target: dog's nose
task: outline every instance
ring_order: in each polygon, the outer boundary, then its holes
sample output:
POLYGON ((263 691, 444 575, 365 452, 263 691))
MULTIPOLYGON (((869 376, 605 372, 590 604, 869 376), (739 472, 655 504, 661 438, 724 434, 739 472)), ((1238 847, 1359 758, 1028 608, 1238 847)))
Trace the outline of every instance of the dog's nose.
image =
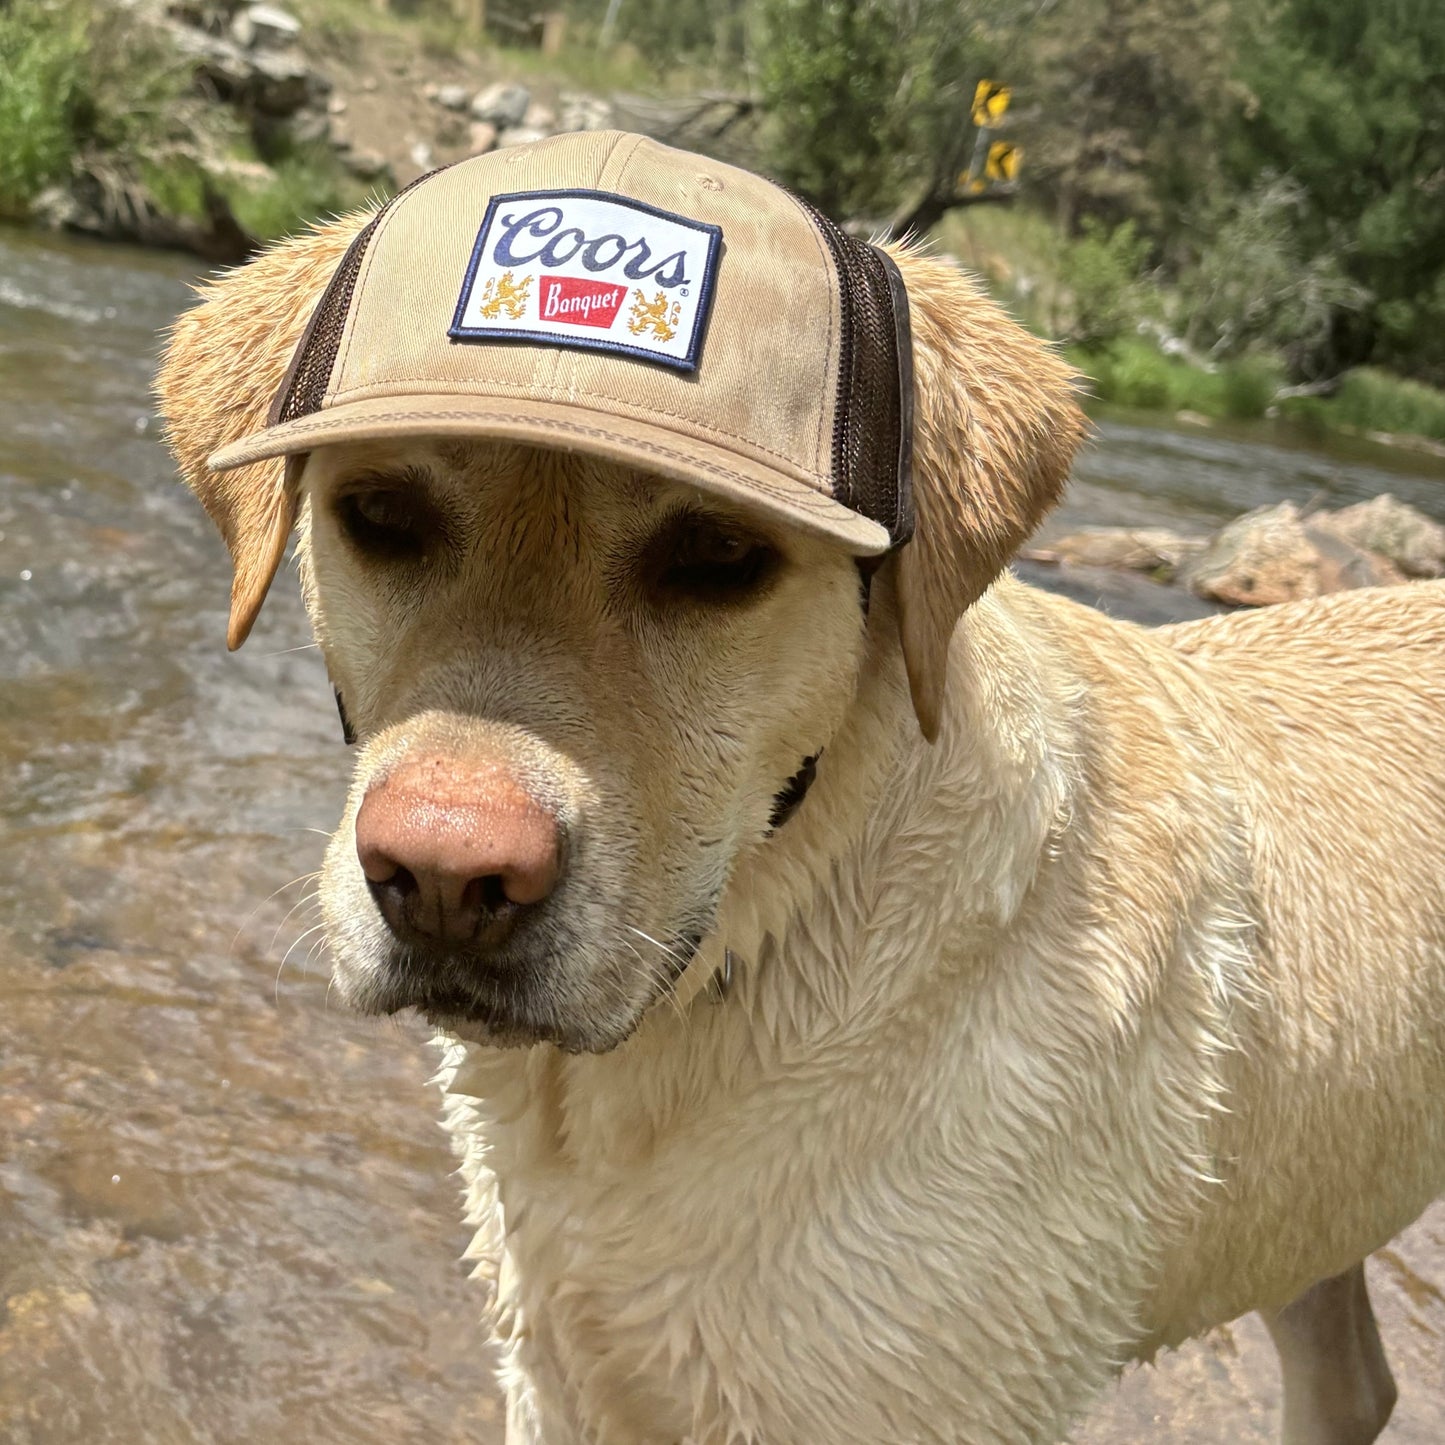
POLYGON ((367 792, 358 811, 355 828, 358 857, 373 896, 393 933, 400 939, 431 944, 473 942, 488 950, 501 946, 523 915, 554 891, 561 869, 561 838, 556 816, 535 800, 510 771, 500 764, 467 765, 455 760, 432 756, 406 760, 367 792))

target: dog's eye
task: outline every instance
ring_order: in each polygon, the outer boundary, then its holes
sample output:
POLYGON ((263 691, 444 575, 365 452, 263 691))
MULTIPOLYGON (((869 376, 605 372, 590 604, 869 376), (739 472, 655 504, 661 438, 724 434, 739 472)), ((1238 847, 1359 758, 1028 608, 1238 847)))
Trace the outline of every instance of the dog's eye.
POLYGON ((413 490, 368 488, 341 495, 336 502, 336 512, 342 528, 357 547, 371 555, 391 559, 417 557, 426 551, 437 530, 436 517, 428 503, 413 490))
POLYGON ((739 599, 757 589, 773 572, 779 559, 776 550, 745 530, 711 518, 691 516, 680 519, 659 539, 657 547, 656 589, 664 595, 719 602, 739 599))

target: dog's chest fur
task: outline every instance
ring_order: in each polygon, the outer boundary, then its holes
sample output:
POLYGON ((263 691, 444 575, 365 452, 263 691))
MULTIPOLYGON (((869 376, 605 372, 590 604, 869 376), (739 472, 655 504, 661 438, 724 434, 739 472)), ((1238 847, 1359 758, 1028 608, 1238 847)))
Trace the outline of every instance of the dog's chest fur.
MULTIPOLYGON (((495 1274, 498 1330, 506 1349, 518 1440, 786 1445, 790 1442, 954 1441, 964 1419, 976 1440, 1058 1438, 1075 1401, 1097 1388, 1151 1330, 1138 1313, 1164 1224, 1191 1211, 1205 1171, 1204 1114, 1218 1094, 1224 1006, 1215 989, 1240 967, 1240 934, 1205 860, 1197 868, 1202 906, 1183 935, 1146 944, 1173 979, 1168 1000, 1130 997, 1140 939, 1092 926, 1048 853, 1063 803, 1062 783, 1011 733, 1012 763, 985 755, 914 781, 919 789, 970 792, 972 806, 929 812, 949 819, 948 836, 919 830, 884 856, 869 857, 867 838, 842 862, 809 863, 805 834, 734 895, 726 937, 745 942, 746 971, 726 1005, 696 1001, 685 1020, 660 1007, 623 1051, 601 1058, 504 1055, 454 1045, 444 1064, 449 1126, 462 1158, 481 1271, 495 1274), (1191 1027, 1192 1074, 1154 1031, 1168 1013, 1170 1031, 1191 1027), (977 802, 989 790, 1009 790, 1010 829, 997 829, 977 802), (922 880, 929 858, 950 869, 952 891, 934 895, 922 880), (1068 928, 1077 967, 1060 967, 1057 936, 1068 928), (1128 1089, 1081 1089, 1086 1078, 1131 1080, 1128 1089), (1129 1057, 1129 1067, 1098 1069, 1100 1057, 1129 1057), (1026 894, 1028 928, 1012 925, 1026 894)), ((821 798, 815 825, 837 823, 821 798)))

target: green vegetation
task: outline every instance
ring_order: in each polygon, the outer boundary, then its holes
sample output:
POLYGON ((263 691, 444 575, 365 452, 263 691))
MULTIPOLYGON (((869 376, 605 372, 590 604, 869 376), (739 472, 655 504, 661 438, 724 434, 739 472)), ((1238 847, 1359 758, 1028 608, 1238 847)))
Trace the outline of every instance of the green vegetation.
POLYGON ((116 230, 143 239, 179 239, 187 225, 203 233, 217 208, 230 207, 247 234, 264 241, 287 233, 317 215, 358 204, 364 189, 347 178, 324 147, 292 152, 283 146, 269 167, 260 165, 241 117, 193 92, 192 69, 144 19, 121 8, 67 0, 0 0, 0 216, 24 218, 49 185, 82 182, 100 210, 110 209, 121 219, 116 230))
MULTIPOLYGON (((1028 323, 1074 347, 1097 376, 1099 393, 1220 415, 1256 415, 1278 390, 1349 375, 1334 398, 1286 407, 1352 426, 1431 431, 1438 393, 1360 379, 1350 368, 1386 367, 1427 385, 1445 386, 1445 5, 1425 0, 1081 0, 1024 8, 1006 0, 825 0, 736 0, 756 16, 759 82, 775 121, 766 163, 819 202, 848 217, 936 216, 970 199, 955 182, 971 144, 970 102, 977 77, 1007 80, 1016 98, 1001 133, 1025 151, 1018 206, 1047 219, 1045 245, 1029 222, 1025 259, 1002 247, 985 270, 1028 323), (861 77, 856 107, 843 78, 861 77), (1170 357, 1142 337, 1170 339, 1170 357)), ((943 227, 942 244, 970 259, 954 237, 969 206, 943 227)))
POLYGON ((46 185, 66 174, 77 140, 84 90, 86 38, 77 12, 58 12, 33 0, 17 0, 0 11, 0 214, 20 215, 46 185))
POLYGON ((248 234, 263 242, 278 239, 297 230, 304 222, 323 216, 336 215, 359 206, 367 192, 359 183, 339 173, 331 155, 323 147, 309 147, 287 154, 272 164, 269 178, 259 183, 232 180, 225 190, 235 217, 248 234))
POLYGON ((1374 431, 1421 436, 1445 442, 1445 392, 1371 368, 1358 368, 1346 374, 1337 393, 1329 398, 1302 397, 1285 400, 1279 405, 1282 413, 1360 432, 1374 431))
MULTIPOLYGON (((567 42, 555 57, 537 50, 534 0, 488 0, 486 36, 468 31, 462 0, 292 0, 311 47, 350 62, 376 43, 394 75, 398 56, 465 57, 467 69, 546 79, 598 93, 725 97, 681 139, 777 176, 839 219, 866 229, 927 233, 978 271, 1027 324, 1067 346, 1107 399, 1234 417, 1277 409, 1316 423, 1440 436, 1445 380, 1445 6, 1438 0, 1078 0, 1039 5, 987 0, 567 0, 567 42), (976 162, 971 106, 980 78, 1007 82, 1014 99, 996 134, 1024 153, 1019 179, 980 198, 960 181, 976 162)), ((264 240, 361 198, 326 148, 280 150, 236 112, 198 95, 191 68, 155 39, 141 8, 76 0, 0 0, 0 214, 23 215, 47 186, 88 177, 135 209, 205 224, 227 206, 248 233, 264 240)))
POLYGON ((1217 419, 1252 419, 1266 415, 1283 380, 1279 364, 1261 356, 1220 364, 1211 371, 1162 354, 1156 346, 1139 338, 1122 338, 1099 350, 1067 350, 1070 360, 1091 379, 1091 394, 1104 401, 1137 409, 1187 411, 1217 419))

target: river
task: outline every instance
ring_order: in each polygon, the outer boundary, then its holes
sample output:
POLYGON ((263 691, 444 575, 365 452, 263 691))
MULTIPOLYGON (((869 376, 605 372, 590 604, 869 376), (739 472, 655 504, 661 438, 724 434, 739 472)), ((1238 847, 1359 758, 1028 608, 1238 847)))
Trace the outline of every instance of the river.
MULTIPOLYGON (((232 657, 223 648, 230 571, 219 538, 173 476, 149 393, 160 331, 187 301, 192 269, 178 258, 0 231, 0 1193, 0 1443, 18 1445, 239 1445, 243 1442, 500 1442, 501 1428, 478 1322, 479 1299, 464 1277, 458 1194, 427 1078, 433 1060, 420 1027, 362 1021, 330 1006, 308 883, 343 797, 347 765, 329 690, 292 583, 280 582, 247 648, 232 657)), ((1203 529, 1269 499, 1353 501, 1387 489, 1445 519, 1445 466, 1366 445, 1321 453, 1262 428, 1168 430, 1137 418, 1102 421, 1052 531, 1088 521, 1203 529)), ((1076 1437, 1078 1445, 1130 1445, 1162 1435, 1181 1445, 1248 1445, 1273 1439, 1279 1401, 1272 1352, 1252 1319, 1131 1374, 1076 1437)), ((1371 1276, 1402 1399, 1385 1441, 1436 1445, 1445 1435, 1445 1207, 1439 1205, 1371 1263, 1371 1276)), ((1196 614, 1204 605, 1141 579, 1030 569, 1029 576, 1145 622, 1196 614)))

